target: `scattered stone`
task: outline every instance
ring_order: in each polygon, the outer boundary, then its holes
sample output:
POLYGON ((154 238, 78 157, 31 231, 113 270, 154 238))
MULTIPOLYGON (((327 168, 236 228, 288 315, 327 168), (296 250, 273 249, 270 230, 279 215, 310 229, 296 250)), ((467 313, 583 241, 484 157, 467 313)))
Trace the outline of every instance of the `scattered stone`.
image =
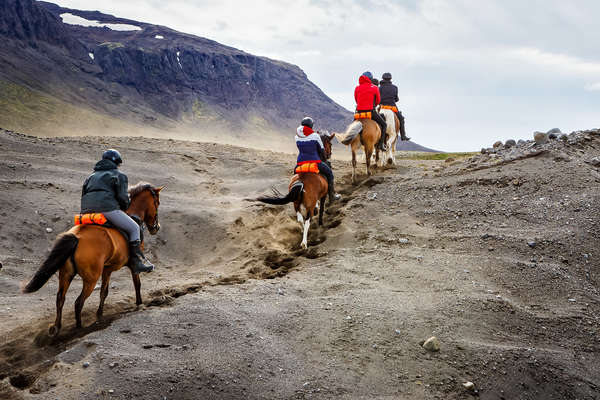
POLYGON ((400 244, 407 244, 409 243, 409 239, 405 238, 400 238, 399 241, 400 244))
POLYGON ((576 302, 576 299, 574 298, 569 298, 568 301, 571 302, 576 302))
POLYGON ((377 195, 377 193, 374 193, 367 195, 368 200, 370 200, 371 201, 376 199, 377 195))
POLYGON ((557 139, 557 137, 558 137, 556 133, 549 133, 548 136, 549 139, 557 139))
POLYGON ((396 334, 400 335, 402 332, 398 329, 396 329, 395 332, 396 334))
POLYGON ((109 364, 109 368, 113 369, 114 368, 118 366, 119 364, 117 362, 113 362, 109 364))
POLYGON ((480 152, 482 153, 480 154, 487 154, 487 149, 486 148, 482 148, 480 152))
POLYGON ((527 142, 524 140, 523 139, 519 139, 517 142, 517 145, 520 146, 525 145, 527 142))
POLYGON ((596 167, 599 167, 600 165, 600 157, 595 157, 588 161, 588 163, 596 167))
POLYGON ((549 134, 560 134, 562 133, 560 129, 558 128, 554 128, 550 130, 546 133, 549 134))
POLYGON ((531 241, 527 242, 527 243, 530 248, 532 248, 536 247, 537 243, 534 241, 531 241))
POLYGON ((48 233, 52 233, 53 231, 53 229, 49 227, 47 228, 46 229, 47 234, 48 233))
POLYGON ((427 350, 432 352, 436 352, 440 350, 440 343, 438 339, 434 336, 432 336, 423 343, 422 347, 427 350))
POLYGON ((283 295, 281 296, 285 295, 284 291, 280 288, 277 289, 277 294, 279 295, 283 295))
POLYGON ((564 142, 566 142, 568 140, 568 136, 566 134, 563 134, 559 135, 558 139, 564 142))
POLYGON ((494 143, 493 146, 494 149, 497 149, 503 146, 503 143, 500 141, 498 141, 494 143))
POLYGON ((113 394, 114 392, 114 390, 113 389, 109 389, 108 392, 109 394, 113 394))
POLYGON ((516 146, 517 143, 512 139, 510 139, 505 142, 505 146, 506 148, 510 148, 516 146))
POLYGON ((0 263, 0 271, 3 267, 3 266, 1 262, 0 263))
POLYGON ((89 362, 84 362, 82 365, 83 368, 88 368, 90 366, 89 362))
POLYGON ((448 157, 445 161, 445 163, 450 163, 455 161, 456 160, 452 157, 448 157))
POLYGON ((536 143, 536 144, 541 145, 547 143, 548 139, 548 135, 542 132, 535 132, 534 135, 534 139, 536 143))
POLYGON ((474 383, 473 383, 469 381, 464 383, 463 382, 463 386, 466 390, 473 391, 474 391, 475 388, 474 383))

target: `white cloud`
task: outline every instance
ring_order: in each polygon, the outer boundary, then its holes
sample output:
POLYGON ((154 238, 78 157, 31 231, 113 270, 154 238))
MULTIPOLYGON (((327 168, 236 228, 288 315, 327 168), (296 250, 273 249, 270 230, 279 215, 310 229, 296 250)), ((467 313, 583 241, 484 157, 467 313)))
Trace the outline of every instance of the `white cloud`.
POLYGON ((596 83, 589 84, 584 87, 586 91, 600 91, 600 82, 594 82, 596 83))
POLYGON ((241 2, 232 0, 173 0, 168 2, 156 0, 105 0, 101 2, 86 0, 57 0, 62 6, 81 9, 95 9, 121 17, 167 26, 180 31, 206 37, 257 55, 264 55, 299 65, 324 92, 347 108, 353 108, 353 91, 359 74, 367 69, 378 75, 390 71, 400 90, 401 106, 407 119, 409 134, 415 141, 443 150, 465 150, 488 146, 497 139, 529 137, 532 131, 558 126, 564 131, 593 127, 597 122, 597 112, 600 102, 596 95, 600 81, 600 29, 596 21, 600 12, 600 2, 589 0, 566 2, 562 0, 491 0, 483 2, 475 0, 407 0, 403 1, 377 0, 294 0, 241 2))

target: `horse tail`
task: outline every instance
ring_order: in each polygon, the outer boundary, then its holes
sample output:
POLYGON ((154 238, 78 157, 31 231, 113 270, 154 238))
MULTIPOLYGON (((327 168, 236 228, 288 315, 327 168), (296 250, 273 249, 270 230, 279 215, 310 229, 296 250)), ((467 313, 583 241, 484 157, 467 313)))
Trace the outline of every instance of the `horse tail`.
POLYGON ((357 136, 362 132, 363 126, 361 122, 357 120, 351 123, 347 128, 344 134, 336 134, 336 138, 344 145, 349 145, 354 139, 357 136))
POLYGON ((40 289, 50 278, 55 272, 59 270, 74 253, 77 247, 79 239, 73 233, 64 233, 59 235, 49 255, 41 266, 29 282, 25 286, 22 290, 23 293, 31 293, 40 289))
POLYGON ((279 205, 283 205, 297 200, 301 198, 304 188, 304 184, 299 181, 293 185, 286 196, 282 197, 278 196, 264 197, 260 197, 255 200, 269 204, 279 205))

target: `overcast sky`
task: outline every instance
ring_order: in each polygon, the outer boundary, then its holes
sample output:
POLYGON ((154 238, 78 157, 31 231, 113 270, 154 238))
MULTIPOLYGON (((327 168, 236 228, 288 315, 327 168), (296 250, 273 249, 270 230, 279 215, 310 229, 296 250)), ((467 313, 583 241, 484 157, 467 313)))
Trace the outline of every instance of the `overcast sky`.
POLYGON ((399 105, 406 118, 408 135, 420 144, 446 151, 476 150, 497 140, 531 138, 534 130, 546 131, 557 126, 564 132, 600 127, 600 0, 387 0, 279 0, 275 1, 193 0, 56 0, 63 7, 100 11, 118 16, 161 25, 212 39, 250 53, 283 60, 300 66, 312 81, 334 100, 348 109, 354 110, 353 91, 360 73, 369 69, 379 78, 383 72, 391 72, 400 94, 399 105))

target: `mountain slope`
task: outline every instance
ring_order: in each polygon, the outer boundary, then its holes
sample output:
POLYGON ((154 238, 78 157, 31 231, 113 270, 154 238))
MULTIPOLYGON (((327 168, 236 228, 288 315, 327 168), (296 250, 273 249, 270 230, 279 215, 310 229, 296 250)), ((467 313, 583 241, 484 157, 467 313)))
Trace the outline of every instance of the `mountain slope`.
POLYGON ((304 114, 313 116, 322 128, 341 129, 350 118, 350 113, 327 97, 297 66, 263 57, 255 56, 210 40, 178 32, 168 28, 115 17, 97 12, 66 9, 53 4, 28 0, 2 0, 0 7, 0 37, 4 43, 0 50, 0 85, 12 88, 0 94, 0 126, 50 135, 73 129, 82 133, 105 133, 115 129, 127 129, 129 134, 137 128, 141 133, 160 136, 164 130, 185 132, 194 139, 206 139, 209 132, 234 137, 243 137, 243 132, 276 132, 293 128, 304 114), (65 23, 66 22, 131 25, 135 30, 115 30, 122 28, 116 25, 88 27, 65 23), (50 113, 60 120, 66 119, 63 125, 46 120, 50 113))

